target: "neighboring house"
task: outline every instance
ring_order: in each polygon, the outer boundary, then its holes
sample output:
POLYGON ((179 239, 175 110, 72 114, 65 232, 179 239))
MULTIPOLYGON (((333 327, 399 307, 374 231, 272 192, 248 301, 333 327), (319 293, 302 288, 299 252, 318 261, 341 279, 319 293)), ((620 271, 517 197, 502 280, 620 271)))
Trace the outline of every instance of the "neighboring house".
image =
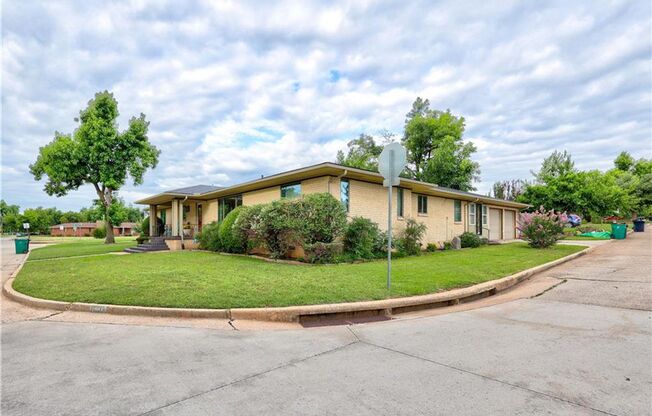
MULTIPOLYGON (((387 189, 382 186, 383 177, 378 173, 327 162, 265 177, 224 188, 202 185, 168 191, 142 199, 135 203, 149 205, 149 213, 158 217, 164 225, 162 230, 156 230, 156 221, 150 221, 150 233, 154 236, 164 235, 174 238, 192 238, 205 224, 222 220, 235 206, 265 203, 284 198, 294 198, 304 194, 328 192, 344 204, 350 217, 359 216, 366 217, 377 223, 381 229, 386 230, 388 210, 387 189)), ((468 230, 494 240, 508 240, 516 238, 516 223, 519 210, 528 207, 523 204, 437 186, 433 184, 410 179, 401 178, 399 186, 394 188, 392 207, 394 231, 398 231, 405 225, 405 219, 412 218, 428 226, 424 243, 443 243, 468 230)))
MULTIPOLYGON (((103 221, 98 221, 96 222, 72 223, 66 223, 54 225, 50 227, 50 234, 53 236, 74 236, 79 237, 88 236, 92 236, 93 231, 98 227, 103 226, 103 221)), ((135 234, 134 228, 136 227, 137 223, 128 222, 124 222, 119 225, 121 226, 114 227, 114 235, 126 236, 130 236, 135 234)))
POLYGON ((50 227, 50 234, 53 236, 77 236, 75 237, 91 236, 98 224, 94 222, 84 222, 82 223, 66 223, 54 225, 50 227))

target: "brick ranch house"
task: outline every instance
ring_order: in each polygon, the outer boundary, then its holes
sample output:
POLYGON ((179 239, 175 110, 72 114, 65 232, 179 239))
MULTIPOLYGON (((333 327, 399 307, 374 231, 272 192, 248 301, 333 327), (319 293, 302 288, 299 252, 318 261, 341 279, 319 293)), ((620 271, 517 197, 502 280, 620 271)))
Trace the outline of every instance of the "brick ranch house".
MULTIPOLYGON (((141 199, 136 204, 149 205, 149 213, 159 218, 163 226, 158 228, 155 221, 150 221, 150 236, 165 236, 170 240, 182 240, 175 248, 188 247, 195 247, 191 240, 201 229, 204 224, 222 220, 231 210, 240 205, 248 206, 285 198, 293 198, 312 193, 329 193, 346 206, 349 217, 360 216, 371 219, 386 231, 387 217, 387 189, 382 186, 383 177, 378 173, 327 162, 273 175, 227 187, 200 185, 167 191, 141 199)), ((400 185, 394 188, 392 207, 394 231, 400 231, 408 218, 413 218, 428 226, 424 243, 441 244, 466 231, 473 232, 493 240, 509 240, 517 238, 516 223, 519 210, 529 205, 438 186, 433 184, 410 179, 401 178, 400 185)))
MULTIPOLYGON (((99 221, 95 222, 65 223, 54 225, 50 227, 50 236, 74 236, 79 237, 88 236, 92 236, 93 231, 98 227, 103 226, 103 221, 99 221)), ((136 234, 134 230, 137 224, 132 222, 124 222, 119 225, 121 226, 114 227, 114 236, 131 236, 136 234)))

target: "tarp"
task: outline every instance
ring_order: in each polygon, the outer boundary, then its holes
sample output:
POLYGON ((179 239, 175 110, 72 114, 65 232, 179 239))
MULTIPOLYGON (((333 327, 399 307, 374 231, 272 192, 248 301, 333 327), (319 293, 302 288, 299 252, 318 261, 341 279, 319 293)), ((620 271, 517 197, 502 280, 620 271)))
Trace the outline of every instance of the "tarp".
POLYGON ((608 239, 611 238, 611 233, 606 231, 595 231, 593 232, 583 233, 579 235, 585 237, 608 239))

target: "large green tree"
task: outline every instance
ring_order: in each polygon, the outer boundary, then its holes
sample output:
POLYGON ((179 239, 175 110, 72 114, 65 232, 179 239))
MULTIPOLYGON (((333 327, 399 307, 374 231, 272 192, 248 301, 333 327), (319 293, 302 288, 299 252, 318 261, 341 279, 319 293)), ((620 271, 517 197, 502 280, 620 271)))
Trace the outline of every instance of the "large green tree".
POLYGON ((550 178, 558 177, 571 172, 575 172, 574 162, 573 162, 570 154, 565 150, 562 152, 555 150, 552 154, 543 160, 540 170, 537 172, 532 172, 538 183, 545 183, 550 178))
POLYGON ((466 191, 475 190, 472 183, 479 178, 479 164, 471 159, 472 154, 476 151, 474 144, 463 142, 463 136, 465 129, 465 119, 454 115, 449 111, 440 111, 430 109, 428 100, 422 100, 419 96, 413 104, 412 109, 407 113, 404 134, 402 141, 408 153, 408 169, 411 175, 415 179, 433 183, 442 186, 466 191))
MULTIPOLYGON (((408 165, 401 176, 407 177, 465 191, 474 190, 473 182, 479 179, 479 165, 470 158, 477 149, 472 143, 465 143, 462 138, 465 129, 464 118, 455 116, 448 110, 444 112, 431 109, 428 100, 417 97, 410 111, 406 114, 405 127, 402 142, 407 151, 408 165)), ((386 142, 392 141, 392 134, 383 133, 383 143, 379 143, 371 136, 364 134, 348 143, 348 150, 346 154, 340 150, 337 155, 337 162, 343 165, 377 171, 378 167, 378 158, 386 142)))
POLYGON ((49 195, 63 196, 85 184, 92 184, 104 209, 104 218, 107 229, 105 243, 114 243, 113 229, 110 212, 115 193, 126 183, 129 176, 135 185, 141 184, 146 170, 156 166, 160 151, 149 142, 147 135, 149 124, 142 113, 137 117, 131 117, 126 131, 119 131, 117 121, 119 115, 117 102, 111 93, 104 91, 96 94, 85 109, 81 111, 78 120, 80 124, 73 134, 62 134, 56 131, 54 140, 40 149, 36 162, 30 166, 30 170, 36 180, 47 177, 44 189, 49 195))
POLYGON ((9 232, 15 232, 17 228, 17 224, 20 208, 18 205, 9 204, 4 200, 0 200, 0 233, 9 232))
POLYGON ((347 143, 348 151, 346 154, 341 150, 337 152, 337 163, 346 166, 369 170, 376 171, 378 170, 378 158, 382 152, 383 146, 376 143, 374 137, 366 134, 362 134, 357 138, 352 140, 347 143))
POLYGON ((621 152, 614 161, 615 168, 607 172, 622 189, 626 190, 628 197, 625 209, 631 213, 637 215, 648 216, 652 215, 652 160, 643 158, 636 160, 627 152, 621 152))

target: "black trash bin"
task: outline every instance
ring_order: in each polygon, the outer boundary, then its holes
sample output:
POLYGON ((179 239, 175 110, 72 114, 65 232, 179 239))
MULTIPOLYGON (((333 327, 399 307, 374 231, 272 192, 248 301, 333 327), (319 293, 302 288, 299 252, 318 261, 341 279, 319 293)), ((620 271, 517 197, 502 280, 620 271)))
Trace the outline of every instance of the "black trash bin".
POLYGON ((636 218, 638 219, 633 220, 633 231, 636 232, 644 232, 645 222, 645 220, 641 218, 636 218))

